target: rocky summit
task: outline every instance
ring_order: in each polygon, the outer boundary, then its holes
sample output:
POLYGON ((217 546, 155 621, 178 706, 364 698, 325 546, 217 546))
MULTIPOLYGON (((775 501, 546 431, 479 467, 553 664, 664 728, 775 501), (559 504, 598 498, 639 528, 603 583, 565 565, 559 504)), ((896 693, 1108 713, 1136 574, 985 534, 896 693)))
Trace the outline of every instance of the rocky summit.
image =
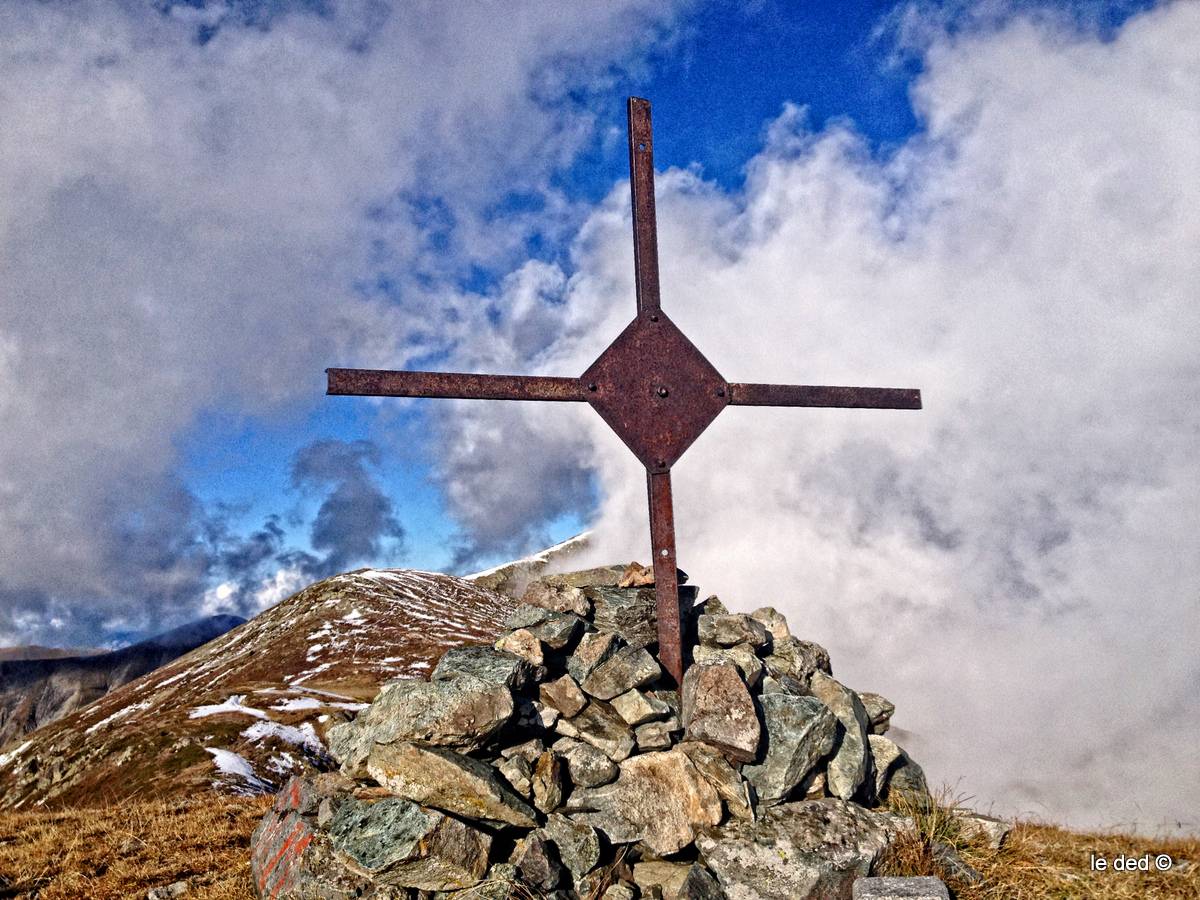
POLYGON ((901 747, 884 735, 895 707, 879 694, 857 692, 835 679, 827 652, 818 644, 792 636, 782 615, 770 607, 745 614, 730 612, 715 596, 696 604, 694 589, 681 589, 688 666, 682 685, 674 685, 656 662, 654 594, 642 570, 611 567, 533 579, 494 643, 448 651, 428 675, 391 681, 357 717, 328 729, 326 741, 335 772, 295 776, 280 792, 251 839, 252 873, 258 896, 274 898, 482 898, 527 897, 689 900, 776 898, 850 898, 854 881, 869 876, 893 840, 914 824, 883 806, 891 794, 929 795, 921 769, 901 747))

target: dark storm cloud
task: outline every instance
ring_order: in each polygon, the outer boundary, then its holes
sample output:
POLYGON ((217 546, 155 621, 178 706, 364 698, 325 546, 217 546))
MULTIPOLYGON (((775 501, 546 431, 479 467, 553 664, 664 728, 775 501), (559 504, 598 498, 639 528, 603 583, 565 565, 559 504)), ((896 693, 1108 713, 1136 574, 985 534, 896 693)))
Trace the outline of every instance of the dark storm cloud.
POLYGON ((312 577, 324 577, 345 570, 355 563, 397 557, 406 533, 395 513, 394 504, 376 482, 369 469, 381 464, 380 448, 368 441, 345 442, 336 440, 324 440, 308 445, 297 452, 292 463, 291 478, 294 487, 301 490, 323 492, 324 497, 311 525, 310 545, 324 555, 299 554, 290 558, 312 577))

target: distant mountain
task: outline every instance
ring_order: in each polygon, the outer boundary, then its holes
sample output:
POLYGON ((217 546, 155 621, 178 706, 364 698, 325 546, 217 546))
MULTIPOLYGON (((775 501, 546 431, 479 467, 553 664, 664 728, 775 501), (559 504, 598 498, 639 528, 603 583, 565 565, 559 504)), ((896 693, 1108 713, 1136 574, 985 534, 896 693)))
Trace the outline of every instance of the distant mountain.
POLYGON ((0 809, 115 801, 126 798, 182 796, 210 786, 246 794, 272 790, 290 775, 327 765, 323 739, 327 728, 354 715, 386 680, 428 674, 447 648, 494 640, 517 601, 466 579, 421 571, 364 569, 320 581, 225 634, 29 735, 0 755, 0 809))
POLYGON ((98 655, 109 651, 93 648, 59 648, 45 647, 38 645, 24 645, 12 647, 0 647, 0 661, 52 659, 69 658, 98 655))
POLYGON ((116 651, 61 655, 56 651, 43 652, 46 648, 12 648, 23 652, 0 662, 0 748, 19 740, 29 733, 80 709, 118 688, 243 623, 244 619, 235 616, 217 615, 194 622, 116 651))
POLYGON ((528 583, 550 569, 557 571, 573 567, 568 563, 589 547, 591 532, 583 532, 537 553, 484 570, 464 577, 468 580, 487 588, 512 597, 520 597, 528 583))

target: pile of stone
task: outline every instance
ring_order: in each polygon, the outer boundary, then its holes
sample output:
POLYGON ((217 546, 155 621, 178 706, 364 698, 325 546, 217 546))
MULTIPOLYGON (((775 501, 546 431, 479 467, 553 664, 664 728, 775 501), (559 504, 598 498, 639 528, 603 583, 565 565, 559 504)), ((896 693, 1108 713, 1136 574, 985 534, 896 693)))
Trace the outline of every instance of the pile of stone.
POLYGON ((867 875, 906 822, 878 807, 895 791, 928 794, 923 772, 886 733, 894 706, 878 694, 854 692, 833 677, 828 654, 820 645, 791 636, 783 616, 769 606, 747 614, 730 613, 715 596, 696 604, 694 588, 682 588, 688 669, 677 691, 655 661, 656 603, 645 572, 634 566, 543 577, 531 584, 496 645, 455 648, 444 655, 429 678, 392 682, 355 720, 331 728, 326 739, 341 771, 289 782, 253 835, 253 875, 260 897, 424 897, 688 898, 849 897, 853 880, 867 875))

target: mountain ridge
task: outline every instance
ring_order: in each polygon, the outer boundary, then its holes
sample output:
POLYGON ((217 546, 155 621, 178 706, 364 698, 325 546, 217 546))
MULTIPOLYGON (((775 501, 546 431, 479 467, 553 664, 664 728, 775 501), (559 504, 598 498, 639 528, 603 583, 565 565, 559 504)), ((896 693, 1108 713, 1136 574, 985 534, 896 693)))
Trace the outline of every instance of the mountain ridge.
POLYGON ((241 617, 215 614, 119 649, 87 654, 38 656, 0 660, 0 749, 19 741, 24 736, 87 706, 109 693, 245 622, 241 617))

